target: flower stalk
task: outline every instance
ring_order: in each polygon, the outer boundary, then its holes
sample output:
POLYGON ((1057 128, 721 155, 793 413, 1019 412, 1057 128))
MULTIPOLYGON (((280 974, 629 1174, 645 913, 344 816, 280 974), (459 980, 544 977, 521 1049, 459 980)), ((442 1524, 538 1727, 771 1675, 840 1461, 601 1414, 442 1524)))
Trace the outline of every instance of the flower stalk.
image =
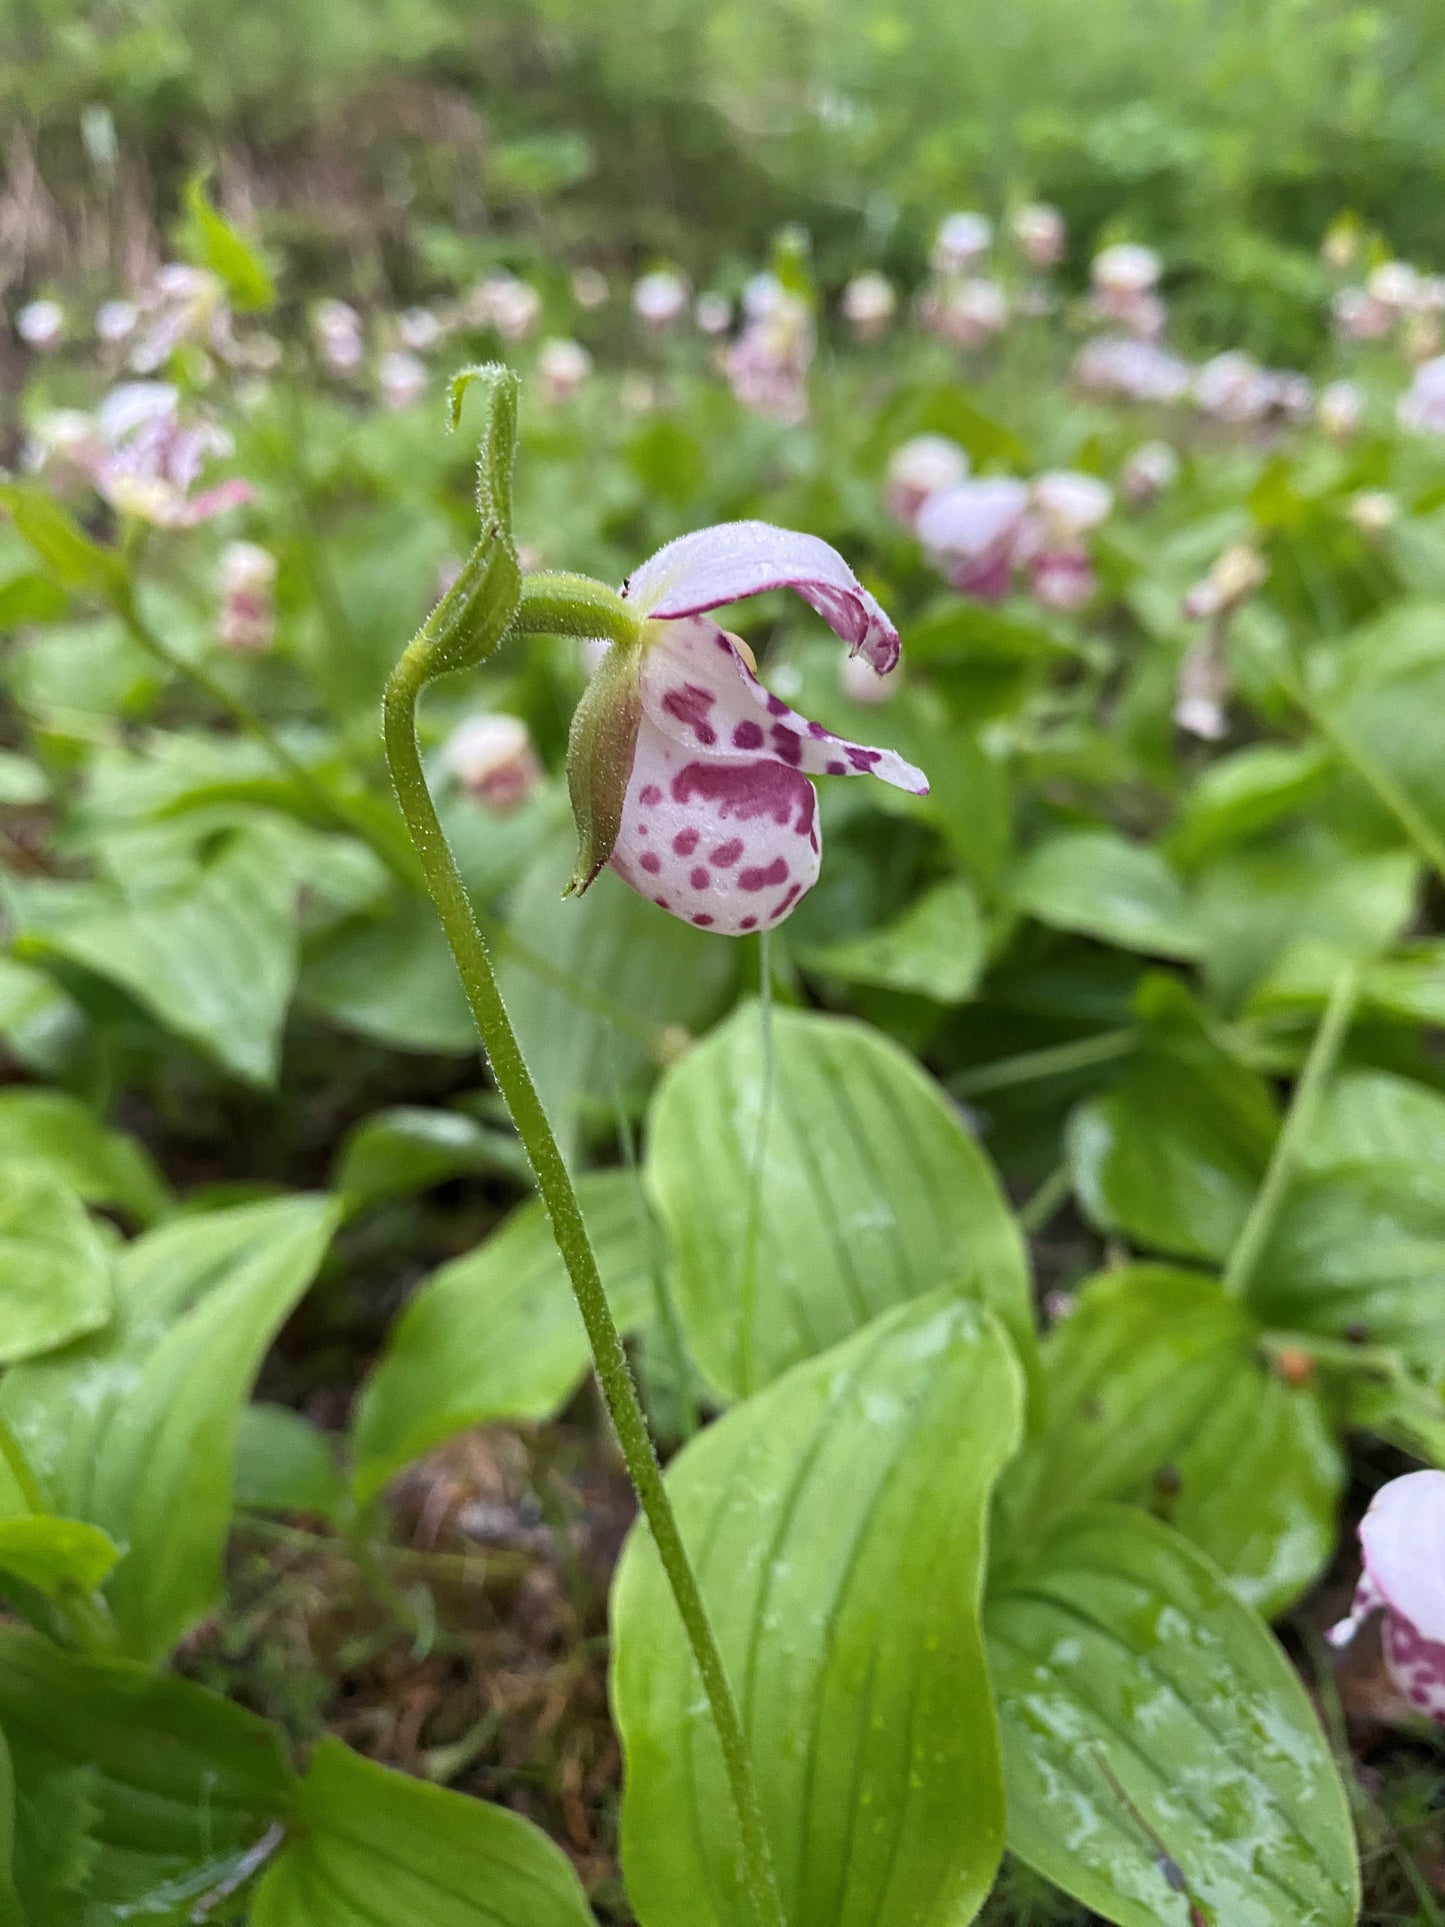
MULTIPOLYGON (((501 996, 493 963, 427 785, 417 738, 417 707, 424 685, 444 669, 482 660, 513 626, 523 595, 510 536, 510 478, 516 402, 515 377, 500 369, 486 372, 491 411, 479 474, 478 504, 484 533, 470 567, 478 592, 465 594, 449 612, 445 601, 406 649, 388 681, 383 704, 384 741, 396 794, 496 1081, 532 1166, 586 1330, 597 1377, 628 1471, 672 1592, 712 1713, 739 1822, 748 1895, 758 1927, 786 1927, 749 1752, 738 1708, 692 1564, 684 1545, 618 1329, 608 1302, 573 1182, 501 996), (498 550, 513 554, 511 572, 497 557, 498 550)), ((571 600, 561 578, 544 578, 530 600, 539 621, 553 633, 594 634, 592 604, 602 607, 611 592, 590 583, 571 600)))

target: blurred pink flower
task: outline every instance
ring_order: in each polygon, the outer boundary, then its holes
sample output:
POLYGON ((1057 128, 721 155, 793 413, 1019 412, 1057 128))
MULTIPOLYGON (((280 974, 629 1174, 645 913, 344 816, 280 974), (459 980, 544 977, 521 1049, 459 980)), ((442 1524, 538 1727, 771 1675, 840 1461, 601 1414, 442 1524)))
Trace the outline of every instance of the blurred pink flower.
POLYGON ((232 477, 198 493, 193 492, 207 461, 232 454, 231 437, 209 419, 182 414, 178 390, 163 382, 137 382, 120 385, 105 398, 96 414, 99 453, 90 472, 97 491, 121 513, 160 527, 190 527, 251 501, 255 493, 248 481, 232 477))
POLYGON ((228 542, 222 553, 219 573, 221 597, 218 637, 222 647, 233 653, 247 655, 260 654, 269 650, 275 639, 276 619, 274 601, 277 560, 267 549, 248 541, 228 542))
POLYGON ((884 482, 884 502, 889 514, 905 528, 913 530, 919 510, 931 496, 962 481, 968 473, 969 461, 966 453, 957 443, 940 434, 924 433, 913 437, 899 446, 890 457, 884 482))
POLYGON ((1348 1644, 1370 1616, 1383 1613, 1383 1654, 1390 1677, 1413 1711, 1445 1726, 1445 1471, 1420 1470, 1389 1481, 1376 1494, 1358 1529, 1364 1566, 1349 1616, 1329 1630, 1329 1641, 1338 1647, 1348 1644))

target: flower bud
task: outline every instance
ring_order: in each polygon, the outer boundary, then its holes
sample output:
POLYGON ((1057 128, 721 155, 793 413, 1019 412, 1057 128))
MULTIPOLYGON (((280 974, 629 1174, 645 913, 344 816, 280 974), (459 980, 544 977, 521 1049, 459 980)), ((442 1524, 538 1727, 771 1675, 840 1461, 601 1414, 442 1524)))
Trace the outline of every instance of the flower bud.
POLYGON ((450 736, 443 751, 445 765, 460 785, 492 815, 507 815, 523 804, 543 780, 543 771, 524 721, 506 713, 483 713, 466 718, 450 736))

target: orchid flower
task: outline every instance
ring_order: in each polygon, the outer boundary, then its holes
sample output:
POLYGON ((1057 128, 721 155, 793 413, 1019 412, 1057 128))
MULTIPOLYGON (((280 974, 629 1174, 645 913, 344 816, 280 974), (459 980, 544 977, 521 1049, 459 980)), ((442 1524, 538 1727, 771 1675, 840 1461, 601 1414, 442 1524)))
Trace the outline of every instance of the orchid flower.
POLYGON ((1359 1528, 1364 1567, 1348 1617, 1329 1630, 1328 1638, 1337 1647, 1349 1644, 1366 1619, 1378 1610, 1384 1612, 1383 1649, 1387 1669, 1397 1688, 1416 1711, 1445 1726, 1445 1471, 1423 1470, 1389 1481, 1375 1496, 1359 1528))
POLYGON ((612 644, 576 714, 569 757, 569 779, 582 842, 574 888, 585 889, 607 861, 632 888, 672 914, 702 928, 733 936, 777 925, 817 879, 822 848, 812 776, 870 774, 913 794, 927 793, 926 777, 892 751, 846 741, 797 713, 758 681, 747 646, 708 619, 708 611, 782 586, 794 588, 880 677, 897 666, 898 631, 834 549, 817 538, 749 520, 705 529, 672 541, 632 574, 621 594, 642 621, 639 645, 612 644))

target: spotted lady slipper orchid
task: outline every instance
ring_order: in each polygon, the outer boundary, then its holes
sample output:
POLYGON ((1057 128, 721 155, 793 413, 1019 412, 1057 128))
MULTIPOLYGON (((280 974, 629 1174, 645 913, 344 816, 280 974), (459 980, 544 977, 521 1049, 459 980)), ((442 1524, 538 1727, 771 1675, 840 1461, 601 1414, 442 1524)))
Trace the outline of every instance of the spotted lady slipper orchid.
POLYGON ((1097 337, 1084 344, 1075 362, 1075 379, 1087 391, 1141 403, 1173 403, 1183 398, 1189 387, 1192 374, 1187 363, 1152 341, 1114 335, 1097 337))
POLYGON ((792 587, 880 677, 895 669, 899 655, 898 631, 834 549, 818 538, 753 521, 720 525, 678 538, 634 572, 621 593, 641 621, 640 641, 609 646, 578 709, 569 746, 568 776, 580 838, 574 889, 581 891, 610 863, 627 884, 678 918, 717 933, 737 935, 776 926, 818 877, 822 848, 813 776, 873 775, 914 795, 927 793, 927 778, 895 753, 847 741, 797 713, 758 680, 747 647, 707 617, 713 609, 780 587, 792 587))
POLYGON ((191 342, 217 347, 230 334, 231 318, 222 281, 210 271, 182 262, 164 263, 141 297, 140 330, 130 351, 127 364, 132 372, 147 376, 159 370, 180 347, 191 342))
POLYGON ((234 448, 230 436, 210 420, 183 416, 178 391, 166 382, 133 382, 116 387, 103 401, 95 417, 101 450, 90 475, 95 488, 118 512, 162 528, 192 527, 253 500, 251 483, 233 477, 195 493, 195 486, 208 459, 229 456, 234 448))
POLYGON ((807 415, 806 379, 815 346, 812 318, 805 301, 779 287, 777 299, 751 315, 741 335, 725 351, 724 368, 735 398, 751 411, 791 426, 803 422, 807 415))
POLYGON ((498 816, 509 814, 521 806, 543 781, 543 771, 524 721, 507 713, 477 713, 465 719, 448 738, 443 753, 446 766, 462 788, 489 813, 498 816))
POLYGON ((1145 508, 1177 482, 1180 472, 1180 460, 1172 445, 1162 439, 1143 443, 1130 455, 1120 472, 1119 479, 1120 492, 1127 503, 1136 508, 1145 508))
POLYGON ((963 481, 970 467, 968 455, 954 440, 937 433, 922 433, 902 443, 889 458, 884 485, 884 504, 891 517, 906 529, 913 530, 920 510, 932 496, 963 481))
POLYGON ((934 564, 955 589, 979 601, 998 601, 1007 595, 1011 586, 1016 550, 1031 496, 1027 483, 1008 477, 969 478, 931 495, 919 510, 913 528, 934 564))
POLYGON ((1327 1636, 1336 1647, 1346 1646, 1372 1614, 1383 1613, 1383 1652, 1387 1670, 1397 1689, 1415 1711, 1445 1726, 1445 1471, 1421 1470, 1389 1481, 1376 1495, 1358 1529, 1364 1566, 1349 1615, 1330 1630, 1327 1636))

